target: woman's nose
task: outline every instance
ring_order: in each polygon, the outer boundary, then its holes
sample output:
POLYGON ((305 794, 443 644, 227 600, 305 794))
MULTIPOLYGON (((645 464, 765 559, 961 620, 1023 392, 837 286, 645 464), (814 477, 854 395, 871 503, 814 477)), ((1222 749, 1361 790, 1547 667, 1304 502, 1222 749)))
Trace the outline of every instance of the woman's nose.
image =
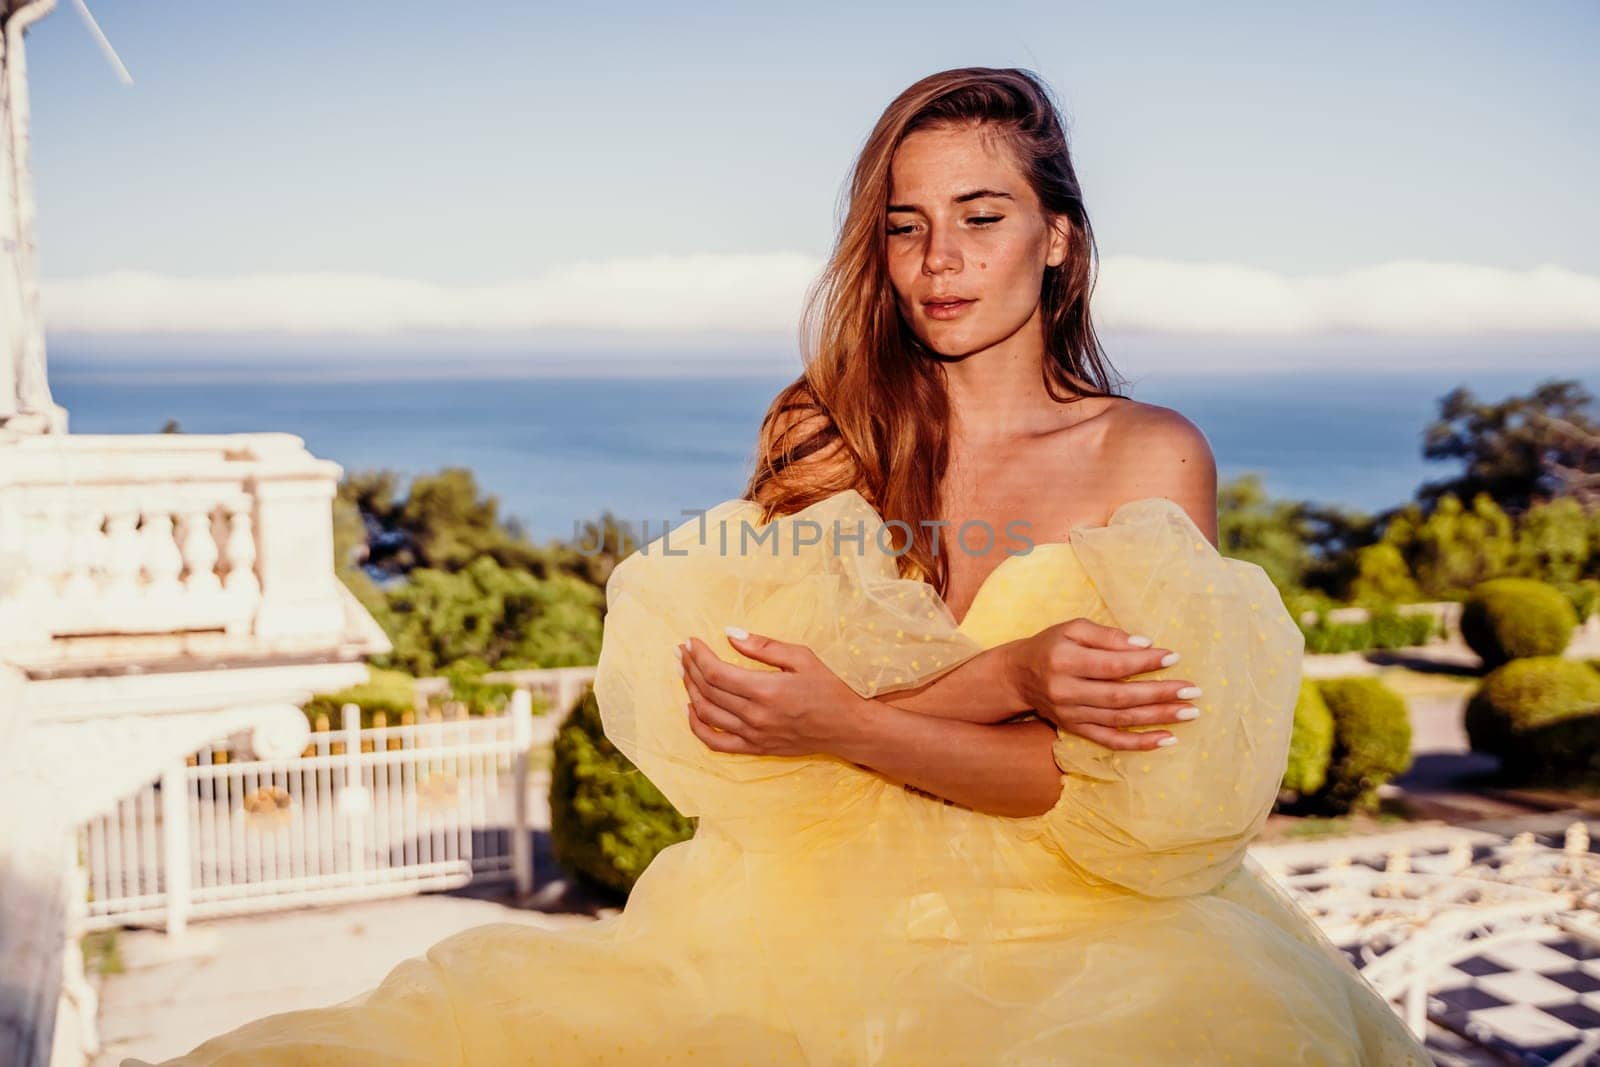
POLYGON ((924 257, 924 271, 929 274, 961 270, 962 261, 959 247, 952 232, 944 228, 934 227, 930 231, 924 257))

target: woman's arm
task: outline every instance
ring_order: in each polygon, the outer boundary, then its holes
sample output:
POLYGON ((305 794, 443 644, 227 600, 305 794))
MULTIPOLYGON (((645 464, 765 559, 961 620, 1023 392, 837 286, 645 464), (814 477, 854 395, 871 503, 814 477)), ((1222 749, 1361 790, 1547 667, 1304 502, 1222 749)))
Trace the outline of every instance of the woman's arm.
MULTIPOLYGON (((1039 719, 989 724, 944 717, 857 694, 808 647, 728 627, 728 639, 735 651, 778 670, 753 669, 728 663, 695 637, 680 645, 691 730, 712 749, 756 755, 834 754, 902 783, 985 813, 1024 817, 1049 811, 1060 794, 1060 775, 1052 749, 1058 737, 1056 722, 1039 719)), ((1106 747, 1153 747, 1168 735, 1161 731, 1125 731, 1118 727, 1177 720, 1176 704, 1122 707, 1129 699, 1101 696, 1101 705, 1081 710, 1116 720, 1116 727, 1075 721, 1067 729, 1104 729, 1106 747)), ((995 706, 998 675, 985 673, 1006 660, 992 656, 952 684, 952 690, 978 707, 995 706)), ((1123 632, 1081 618, 1040 632, 1054 641, 1054 630, 1069 629, 1083 641, 1124 643, 1123 632)), ((1120 683, 1136 702, 1151 698, 1147 691, 1178 682, 1120 683)), ((1128 657, 1128 650, 1105 653, 1095 649, 1096 656, 1128 657)), ((1111 673, 1125 676, 1130 664, 1120 664, 1111 673)), ((1159 655, 1161 650, 1139 649, 1136 655, 1159 655)), ((997 688, 1019 692, 1010 681, 997 688)), ((1133 664, 1139 669, 1149 670, 1154 664, 1133 664)))
POLYGON ((878 694, 873 701, 933 717, 983 724, 997 723, 1031 713, 1011 683, 1007 657, 1009 648, 1019 642, 1009 642, 977 653, 950 670, 917 686, 878 694))
POLYGON ((1048 812, 1061 793, 1060 774, 1051 748, 1058 737, 1054 725, 1040 720, 990 725, 943 718, 861 696, 842 681, 807 647, 729 628, 729 642, 744 655, 780 670, 758 670, 727 663, 696 637, 680 645, 690 730, 713 750, 758 755, 808 755, 823 752, 857 764, 891 779, 969 808, 991 814, 1021 817, 1048 812))
POLYGON ((857 732, 837 754, 900 784, 909 785, 976 811, 1010 817, 1041 815, 1054 806, 1061 793, 1061 773, 1051 750, 1058 736, 1054 725, 1038 720, 990 725, 945 719, 874 700, 864 700, 857 732))
POLYGON ((792 755, 831 754, 874 771, 902 785, 908 785, 978 811, 1020 817, 1047 812, 1060 794, 1060 775, 1051 749, 1057 737, 1054 725, 1040 720, 989 725, 941 718, 860 696, 831 671, 808 647, 730 628, 729 643, 747 657, 780 669, 773 671, 742 667, 724 661, 697 637, 680 645, 690 730, 713 750, 756 755, 792 755))

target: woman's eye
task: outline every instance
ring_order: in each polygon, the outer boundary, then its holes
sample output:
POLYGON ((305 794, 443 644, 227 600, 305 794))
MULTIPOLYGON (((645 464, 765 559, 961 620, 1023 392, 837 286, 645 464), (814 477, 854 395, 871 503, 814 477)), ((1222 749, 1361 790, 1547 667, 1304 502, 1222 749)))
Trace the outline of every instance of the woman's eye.
MULTIPOLYGON (((886 233, 891 236, 907 235, 916 231, 916 224, 906 224, 899 226, 891 226, 887 228, 886 233)), ((972 224, 979 226, 991 225, 1002 220, 1004 216, 984 216, 980 217, 974 217, 968 220, 972 224)))

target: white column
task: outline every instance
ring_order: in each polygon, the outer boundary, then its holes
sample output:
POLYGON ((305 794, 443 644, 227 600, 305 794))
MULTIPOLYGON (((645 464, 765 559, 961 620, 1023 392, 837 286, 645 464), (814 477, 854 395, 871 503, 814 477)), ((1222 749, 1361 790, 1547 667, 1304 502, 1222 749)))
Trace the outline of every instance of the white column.
POLYGON ((332 533, 332 501, 337 489, 337 473, 332 477, 296 477, 280 479, 257 479, 250 487, 256 503, 255 521, 256 573, 260 578, 261 600, 253 629, 261 637, 343 632, 343 609, 335 585, 332 533))
POLYGON ((531 695, 526 689, 518 688, 512 695, 510 709, 513 756, 513 781, 514 813, 512 831, 512 860, 516 891, 520 897, 531 893, 534 884, 531 831, 528 796, 529 780, 529 752, 533 732, 531 708, 531 695))
POLYGON ((365 865, 365 821, 370 802, 362 781, 360 760, 361 750, 360 715, 359 705, 347 703, 341 707, 343 737, 345 746, 344 787, 337 810, 346 821, 350 868, 355 884, 362 884, 365 865))
POLYGON ((191 858, 189 824, 188 779, 185 762, 177 762, 168 766, 161 778, 161 809, 164 856, 166 931, 168 937, 181 936, 185 931, 191 904, 191 858))
MULTIPOLYGON (((35 208, 29 160, 29 109, 24 41, 25 29, 52 10, 56 0, 40 0, 11 13, 6 23, 5 48, 0 74, 6 78, 5 122, 9 144, 11 193, 15 207, 14 242, 10 257, 15 263, 17 302, 22 317, 11 338, 15 343, 14 380, 8 384, 15 394, 0 403, 0 418, 13 399, 16 408, 35 417, 31 430, 59 433, 67 432, 67 412, 52 401, 46 374, 45 343, 37 274, 37 254, 33 230, 35 208)), ((11 361, 0 358, 0 365, 11 361)))
POLYGON ((9 93, 9 63, 3 29, 0 29, 0 422, 19 413, 19 380, 21 369, 23 320, 19 222, 15 189, 15 161, 12 148, 13 103, 9 93))

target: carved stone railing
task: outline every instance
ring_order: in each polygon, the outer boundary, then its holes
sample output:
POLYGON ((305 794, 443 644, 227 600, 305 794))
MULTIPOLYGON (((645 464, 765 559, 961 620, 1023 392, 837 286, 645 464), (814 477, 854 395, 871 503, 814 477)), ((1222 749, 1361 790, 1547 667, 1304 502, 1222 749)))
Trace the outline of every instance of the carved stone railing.
POLYGON ((209 631, 253 641, 340 634, 346 626, 345 598, 334 572, 331 506, 341 469, 336 463, 313 457, 294 434, 261 433, 232 435, 65 435, 28 438, 0 443, 0 659, 33 660, 64 640, 209 631))

